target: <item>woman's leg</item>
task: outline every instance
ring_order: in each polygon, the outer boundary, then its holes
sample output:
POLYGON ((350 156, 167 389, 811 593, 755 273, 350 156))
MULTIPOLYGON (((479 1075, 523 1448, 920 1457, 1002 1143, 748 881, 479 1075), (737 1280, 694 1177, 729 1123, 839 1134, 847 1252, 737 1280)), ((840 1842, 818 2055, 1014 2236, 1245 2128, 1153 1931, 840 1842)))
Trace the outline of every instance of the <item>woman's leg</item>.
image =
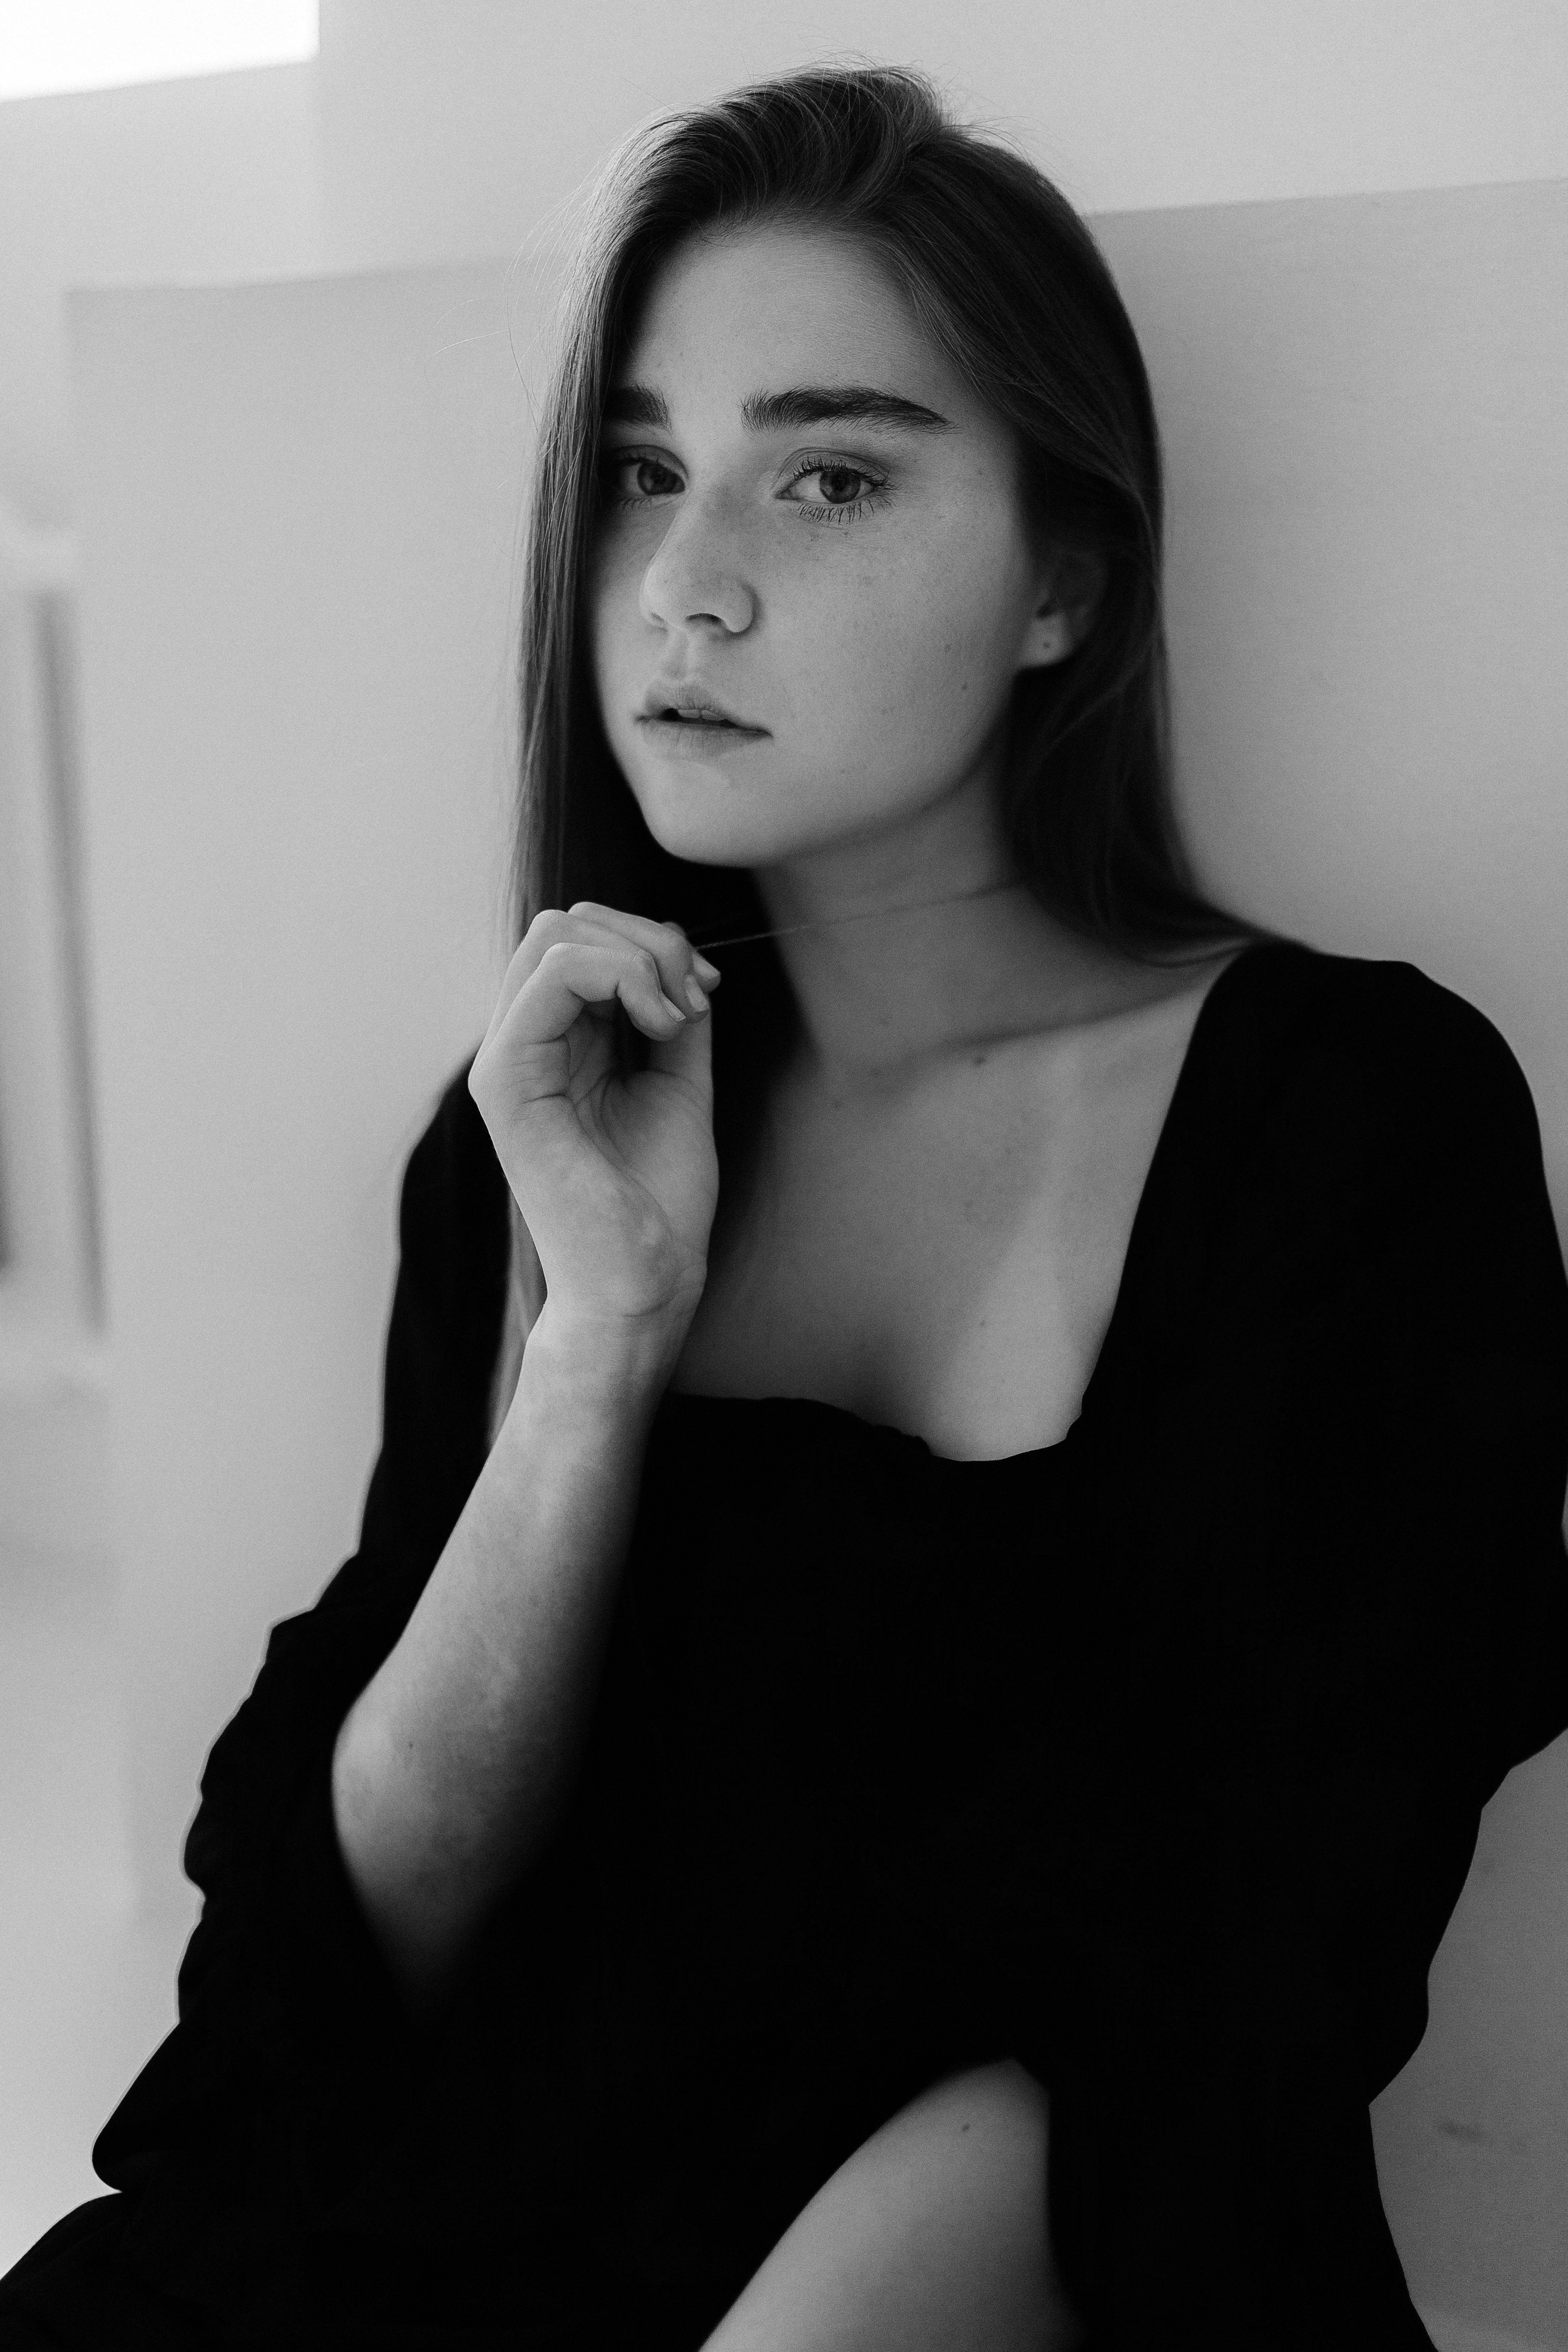
POLYGON ((1048 2242, 1046 2180, 1047 2115, 1046 2092, 1022 2066, 1010 2059, 947 2077, 929 2088, 884 2125, 838 2168, 785 2232, 702 2348, 702 2352, 1071 2352, 1089 2334, 1066 2301, 1048 2242))

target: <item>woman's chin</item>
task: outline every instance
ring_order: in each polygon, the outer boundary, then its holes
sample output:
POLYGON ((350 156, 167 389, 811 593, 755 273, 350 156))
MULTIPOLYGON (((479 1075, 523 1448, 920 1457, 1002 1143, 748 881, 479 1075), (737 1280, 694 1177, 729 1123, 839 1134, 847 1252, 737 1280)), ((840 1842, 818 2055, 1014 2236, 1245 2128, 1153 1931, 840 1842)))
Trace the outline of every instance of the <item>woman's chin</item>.
POLYGON ((825 805, 826 794, 808 778, 758 780, 742 790, 739 778, 696 763, 661 769, 640 761, 635 771, 623 762, 623 771, 650 835, 668 855, 690 863, 722 867, 762 869, 812 857, 877 834, 876 821, 839 804, 825 805))
POLYGON ((690 863, 718 866, 742 867, 769 864, 789 854, 789 845, 753 823, 728 822, 718 793, 675 793, 657 789, 633 791, 647 830, 658 845, 670 856, 690 863))

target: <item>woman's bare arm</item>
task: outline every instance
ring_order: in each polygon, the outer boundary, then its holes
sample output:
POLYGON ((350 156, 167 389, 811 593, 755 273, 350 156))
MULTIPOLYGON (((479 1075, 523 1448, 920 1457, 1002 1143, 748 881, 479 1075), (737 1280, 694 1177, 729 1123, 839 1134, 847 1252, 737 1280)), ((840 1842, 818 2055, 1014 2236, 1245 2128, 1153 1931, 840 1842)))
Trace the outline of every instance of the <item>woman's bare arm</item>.
POLYGON ((669 1377, 684 1327, 658 1320, 640 1330, 552 1325, 548 1303, 530 1336, 510 1412, 401 1638, 343 1720, 331 1763, 334 1817, 346 1868, 378 1946, 412 2012, 428 2009, 495 1900, 529 1864, 548 1835, 580 1753, 613 1599, 633 1523, 649 1422, 669 1377))
POLYGON ((929 2088, 877 2131, 837 2170, 781 2239, 702 2348, 702 2352, 1072 2352, 1088 2336, 1062 2290, 1047 2237, 1046 2191, 1047 2116, 1046 2092, 1017 2062, 1005 2061, 945 2078, 929 2088))

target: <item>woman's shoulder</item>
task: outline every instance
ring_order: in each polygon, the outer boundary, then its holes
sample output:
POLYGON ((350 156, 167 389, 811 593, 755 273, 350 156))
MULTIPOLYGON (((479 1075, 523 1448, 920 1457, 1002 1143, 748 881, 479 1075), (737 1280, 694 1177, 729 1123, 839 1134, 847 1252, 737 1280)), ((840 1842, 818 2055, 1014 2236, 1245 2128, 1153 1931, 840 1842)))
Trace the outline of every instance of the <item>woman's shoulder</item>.
POLYGON ((1500 1029, 1467 997, 1407 961, 1334 954, 1295 940, 1270 940, 1247 950, 1220 977, 1205 1009, 1213 1023, 1196 1065, 1173 1160, 1163 1233, 1202 1240, 1195 1257, 1210 1274, 1269 1293, 1282 1284, 1297 1297, 1336 1295, 1349 1283, 1391 1281, 1398 1268, 1451 1289, 1459 1274, 1534 1297, 1539 1314, 1562 1320, 1568 1308, 1562 1250, 1546 1177, 1540 1118, 1524 1070, 1500 1029))
POLYGON ((1221 976, 1255 1023, 1284 1019, 1300 1027, 1303 1043, 1322 1042, 1352 1057, 1400 1047, 1417 1058, 1458 1052, 1467 1059, 1512 1055, 1498 1028, 1469 999, 1406 960, 1354 955, 1324 950, 1300 939, 1268 938, 1244 950, 1221 976))
POLYGON ((1530 1087, 1515 1053, 1498 1025, 1469 999, 1408 961, 1336 953, 1291 939, 1268 940, 1243 952, 1215 984, 1219 1082, 1233 1097, 1238 1077, 1292 1126, 1315 1117, 1327 1125, 1326 1143, 1359 1131, 1406 1141, 1501 1120, 1507 1139, 1539 1147, 1539 1127, 1530 1087))

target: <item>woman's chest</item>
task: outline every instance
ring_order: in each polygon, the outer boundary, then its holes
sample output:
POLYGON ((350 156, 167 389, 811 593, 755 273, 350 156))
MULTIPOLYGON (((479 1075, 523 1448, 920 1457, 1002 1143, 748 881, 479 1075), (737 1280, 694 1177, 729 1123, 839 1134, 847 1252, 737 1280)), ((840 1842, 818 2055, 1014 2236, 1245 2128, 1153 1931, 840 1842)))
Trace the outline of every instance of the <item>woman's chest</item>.
POLYGON ((673 1384, 697 1393, 811 1396, 923 1437, 939 1454, 984 1460, 1056 1444, 1075 1419, 1116 1304, 1131 1231, 1197 1007, 1186 1017, 1147 1023, 1124 1034, 1046 1045, 1026 1039, 972 1057, 902 1097, 854 1105, 805 1087, 782 1090, 769 1115, 745 1196, 716 1229, 708 1283, 673 1384))

